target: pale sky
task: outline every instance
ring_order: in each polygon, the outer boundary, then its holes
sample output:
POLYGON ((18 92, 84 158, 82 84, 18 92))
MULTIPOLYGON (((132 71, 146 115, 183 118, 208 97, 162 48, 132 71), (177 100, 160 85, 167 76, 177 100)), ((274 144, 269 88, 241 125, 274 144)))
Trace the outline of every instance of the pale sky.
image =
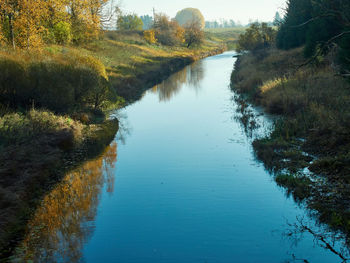
POLYGON ((198 8, 203 14, 206 20, 209 21, 222 18, 227 19, 232 19, 236 21, 239 21, 245 24, 250 19, 262 21, 272 21, 277 10, 281 12, 281 8, 285 6, 286 0, 122 0, 122 11, 129 13, 137 13, 139 16, 148 14, 151 15, 153 6, 157 12, 165 13, 172 18, 176 15, 177 11, 187 7, 198 8))

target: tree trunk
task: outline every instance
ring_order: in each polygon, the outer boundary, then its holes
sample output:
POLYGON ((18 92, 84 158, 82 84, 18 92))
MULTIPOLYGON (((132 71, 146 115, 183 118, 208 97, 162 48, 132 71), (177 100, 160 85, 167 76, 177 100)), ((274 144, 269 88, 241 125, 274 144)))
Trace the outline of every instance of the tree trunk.
POLYGON ((14 50, 16 49, 15 39, 14 35, 13 24, 13 15, 11 14, 9 14, 9 23, 10 37, 10 41, 12 45, 14 50))

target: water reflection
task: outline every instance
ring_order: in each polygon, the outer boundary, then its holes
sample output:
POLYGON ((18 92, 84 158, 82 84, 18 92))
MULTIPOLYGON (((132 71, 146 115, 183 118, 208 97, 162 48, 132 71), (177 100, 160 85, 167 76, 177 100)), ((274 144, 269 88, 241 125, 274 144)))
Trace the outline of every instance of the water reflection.
POLYGON ((114 172, 113 172, 117 157, 117 144, 114 142, 107 148, 102 157, 86 163, 66 176, 63 181, 52 190, 44 199, 41 206, 37 210, 28 225, 28 231, 13 260, 15 262, 22 262, 26 260, 32 260, 35 262, 57 262, 57 258, 61 262, 80 262, 82 257, 82 250, 83 246, 93 233, 94 229, 94 222, 101 193, 104 185, 106 185, 106 191, 110 193, 114 192, 114 172))
POLYGON ((245 135, 252 141, 256 139, 264 137, 269 134, 273 126, 274 121, 277 117, 265 114, 257 108, 248 103, 246 98, 239 94, 233 94, 231 100, 235 108, 234 113, 232 117, 233 120, 239 123, 245 135))
MULTIPOLYGON (((326 226, 322 224, 312 224, 312 221, 308 220, 303 217, 298 217, 295 223, 291 223, 287 222, 287 229, 283 235, 290 240, 292 245, 296 246, 304 239, 306 235, 311 235, 314 241, 314 245, 322 248, 337 256, 340 263, 346 263, 350 261, 350 253, 346 238, 344 234, 339 231, 334 231, 330 229, 326 226)), ((305 258, 297 257, 299 256, 293 253, 291 255, 291 260, 285 262, 312 262, 305 258)))
POLYGON ((202 61, 199 61, 192 64, 185 69, 173 74, 167 79, 160 84, 157 85, 152 88, 151 92, 159 94, 159 101, 170 101, 181 89, 186 83, 190 88, 196 89, 197 94, 201 88, 201 81, 203 80, 205 73, 204 67, 202 61))
POLYGON ((120 142, 121 144, 125 145, 127 137, 131 134, 132 130, 130 124, 128 120, 128 117, 124 109, 121 109, 116 111, 110 116, 113 118, 118 119, 119 123, 119 127, 118 132, 116 136, 116 141, 120 142))

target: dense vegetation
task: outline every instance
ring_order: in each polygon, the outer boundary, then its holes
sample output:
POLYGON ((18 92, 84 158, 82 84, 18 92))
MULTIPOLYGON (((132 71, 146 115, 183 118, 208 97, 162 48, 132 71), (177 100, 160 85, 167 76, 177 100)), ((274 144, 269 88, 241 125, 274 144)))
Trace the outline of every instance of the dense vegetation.
POLYGON ((287 12, 278 32, 276 44, 278 48, 287 49, 298 47, 304 45, 304 54, 308 57, 316 58, 327 54, 332 51, 337 54, 338 64, 342 64, 345 68, 343 69, 347 75, 350 65, 349 59, 350 57, 350 2, 346 0, 338 0, 334 1, 324 0, 319 1, 303 0, 290 0, 288 3, 287 12))
POLYGON ((240 35, 236 48, 237 52, 248 51, 256 51, 270 47, 274 44, 275 40, 276 32, 273 28, 268 26, 267 23, 253 23, 244 33, 240 35))
MULTIPOLYGON (((289 0, 287 8, 287 13, 279 25, 276 40, 266 45, 255 45, 262 42, 257 40, 256 34, 250 33, 256 26, 251 27, 238 41, 240 50, 252 51, 239 56, 232 76, 232 87, 240 94, 245 94, 253 102, 264 107, 270 113, 280 115, 271 134, 265 138, 256 139, 253 144, 257 157, 265 163, 267 169, 274 172, 278 184, 287 188, 297 201, 306 203, 313 211, 318 211, 319 218, 350 235, 349 191, 350 177, 350 160, 349 156, 350 142, 350 112, 349 57, 349 1, 327 1, 289 0)), ((240 96, 236 98, 241 106, 240 112, 250 116, 243 118, 246 125, 254 128, 255 120, 245 120, 253 117, 245 109, 244 99, 240 96)))
POLYGON ((53 43, 70 42, 71 40, 76 43, 81 43, 98 37, 100 31, 101 25, 104 21, 104 17, 103 10, 108 0, 51 0, 16 0, 14 1, 6 0, 0 2, 0 40, 10 45, 14 48, 29 48, 41 46, 45 43, 53 43))

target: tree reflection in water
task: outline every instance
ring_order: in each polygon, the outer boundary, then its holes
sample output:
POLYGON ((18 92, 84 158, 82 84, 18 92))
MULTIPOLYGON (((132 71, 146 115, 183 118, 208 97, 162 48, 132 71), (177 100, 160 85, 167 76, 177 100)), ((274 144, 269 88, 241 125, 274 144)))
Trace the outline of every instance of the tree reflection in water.
POLYGON ((193 88, 198 92, 201 87, 200 82, 203 80, 205 72, 204 71, 203 63, 201 60, 190 65, 183 70, 173 74, 167 79, 160 84, 157 85, 152 88, 151 91, 159 94, 159 101, 169 101, 173 97, 181 90, 182 86, 186 84, 193 88))
MULTIPOLYGON (((287 222, 287 230, 283 235, 292 241, 292 244, 296 246, 304 237, 306 235, 311 235, 314 241, 315 246, 318 246, 337 256, 339 258, 339 262, 343 263, 350 262, 349 242, 346 238, 344 234, 339 231, 334 231, 323 225, 316 225, 310 226, 311 222, 307 221, 302 217, 298 217, 295 223, 291 223, 287 222)), ((294 254, 291 254, 291 260, 287 260, 286 262, 311 262, 307 259, 301 258, 294 254)))
POLYGON ((86 163, 67 175, 62 182, 53 189, 44 199, 41 205, 37 210, 28 225, 28 231, 22 243, 17 250, 17 254, 13 260, 17 262, 23 262, 26 260, 32 260, 36 262, 81 262, 82 250, 84 244, 90 237, 94 230, 94 222, 97 212, 97 208, 104 185, 106 184, 106 191, 111 193, 114 189, 114 169, 117 158, 117 144, 114 142, 107 148, 102 157, 86 163))

